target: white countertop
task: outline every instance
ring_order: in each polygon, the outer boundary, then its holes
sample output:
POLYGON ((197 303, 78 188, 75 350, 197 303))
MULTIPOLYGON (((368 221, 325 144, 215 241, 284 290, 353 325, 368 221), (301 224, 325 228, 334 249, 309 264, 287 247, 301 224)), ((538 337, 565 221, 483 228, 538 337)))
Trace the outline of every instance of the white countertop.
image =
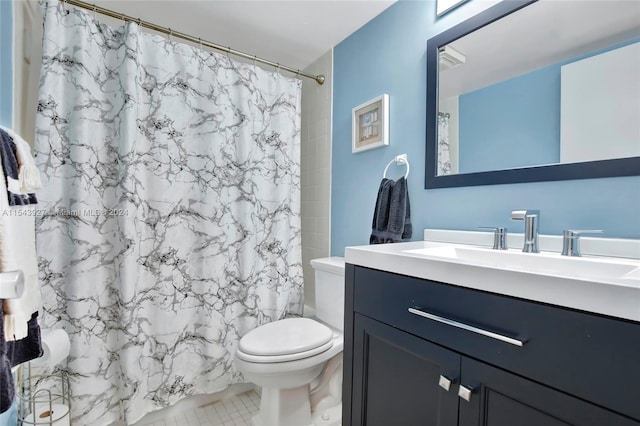
MULTIPOLYGON (((421 278, 504 295, 626 319, 640 322, 640 261, 636 259, 622 259, 612 258, 613 263, 618 261, 639 266, 629 279, 592 279, 586 276, 559 276, 538 271, 520 270, 503 266, 498 267, 457 259, 451 259, 407 252, 406 251, 447 245, 463 247, 465 245, 437 242, 419 241, 415 242, 348 247, 344 250, 346 263, 413 277, 421 278)), ((526 256, 536 256, 539 254, 526 254, 526 256)))

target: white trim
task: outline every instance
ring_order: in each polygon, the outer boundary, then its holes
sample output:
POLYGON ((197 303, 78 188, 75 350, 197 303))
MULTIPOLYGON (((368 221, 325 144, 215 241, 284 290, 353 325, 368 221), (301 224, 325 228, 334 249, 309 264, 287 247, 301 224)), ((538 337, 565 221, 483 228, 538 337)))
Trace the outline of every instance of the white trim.
POLYGON ((464 3, 469 0, 436 0, 436 16, 439 17, 456 8, 464 3))

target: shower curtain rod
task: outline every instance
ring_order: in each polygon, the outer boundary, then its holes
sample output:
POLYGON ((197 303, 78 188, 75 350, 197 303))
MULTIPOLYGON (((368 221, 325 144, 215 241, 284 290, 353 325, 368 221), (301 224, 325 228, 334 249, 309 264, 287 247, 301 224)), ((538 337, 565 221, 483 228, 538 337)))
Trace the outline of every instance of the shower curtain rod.
POLYGON ((140 26, 149 29, 162 33, 184 39, 200 45, 205 46, 237 56, 257 62, 275 67, 277 70, 281 69, 295 74, 301 76, 313 79, 321 86, 325 80, 325 75, 315 75, 304 73, 299 70, 264 59, 211 42, 177 31, 175 31, 170 28, 157 25, 139 18, 135 18, 92 4, 77 0, 62 0, 62 5, 67 4, 82 8, 118 19, 134 22, 140 26))

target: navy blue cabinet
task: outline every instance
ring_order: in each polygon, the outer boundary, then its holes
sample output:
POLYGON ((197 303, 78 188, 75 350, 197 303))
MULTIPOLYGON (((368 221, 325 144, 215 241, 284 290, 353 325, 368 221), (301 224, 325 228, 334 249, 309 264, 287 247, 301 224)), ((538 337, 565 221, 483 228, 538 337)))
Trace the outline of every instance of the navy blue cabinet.
POLYGON ((571 425, 598 426, 625 426, 638 425, 638 422, 544 385, 523 378, 517 375, 463 356, 461 384, 475 388, 468 401, 461 401, 459 413, 459 425, 499 426, 559 426, 571 425))
POLYGON ((343 425, 508 426, 640 426, 640 366, 640 324, 415 278, 347 265, 345 280, 345 327, 343 425))
POLYGON ((361 397, 353 399, 353 424, 376 426, 405 425, 446 426, 456 426, 459 400, 453 390, 454 384, 446 381, 459 376, 460 362, 459 354, 407 333, 402 332, 364 316, 356 314, 354 324, 354 340, 356 351, 354 355, 354 389, 359 389, 361 397), (437 385, 442 379, 444 387, 437 385))

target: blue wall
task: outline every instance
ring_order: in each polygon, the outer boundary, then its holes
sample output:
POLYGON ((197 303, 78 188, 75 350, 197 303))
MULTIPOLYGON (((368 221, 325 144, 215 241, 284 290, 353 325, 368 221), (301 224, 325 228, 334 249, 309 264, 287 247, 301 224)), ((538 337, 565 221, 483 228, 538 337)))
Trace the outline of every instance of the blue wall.
POLYGON ((12 1, 0 0, 0 124, 8 127, 12 127, 12 82, 13 78, 12 73, 12 34, 13 30, 12 15, 12 1))
POLYGON ((465 173, 494 170, 526 166, 558 163, 560 159, 560 65, 554 65, 459 96, 459 173, 465 173))
POLYGON ((459 96, 459 173, 466 173, 536 165, 560 163, 560 148, 561 70, 563 65, 577 61, 640 41, 638 37, 564 61, 459 96))
MULTIPOLYGON (((512 209, 536 208, 541 210, 540 232, 546 234, 560 234, 564 228, 604 229, 607 237, 640 238, 640 177, 612 178, 424 190, 425 148, 426 40, 471 16, 484 7, 480 1, 469 2, 436 20, 434 1, 399 1, 335 47, 334 52, 331 249, 332 255, 343 255, 345 246, 368 244, 375 198, 384 166, 396 155, 407 152, 411 166, 409 183, 414 231, 413 240, 421 240, 423 228, 474 230, 478 226, 507 226, 511 232, 521 232, 522 224, 509 221, 509 214, 512 209), (390 98, 390 146, 356 154, 351 154, 351 108, 381 94, 388 93, 390 98)), ((393 166, 394 177, 404 173, 404 168, 393 166)))

